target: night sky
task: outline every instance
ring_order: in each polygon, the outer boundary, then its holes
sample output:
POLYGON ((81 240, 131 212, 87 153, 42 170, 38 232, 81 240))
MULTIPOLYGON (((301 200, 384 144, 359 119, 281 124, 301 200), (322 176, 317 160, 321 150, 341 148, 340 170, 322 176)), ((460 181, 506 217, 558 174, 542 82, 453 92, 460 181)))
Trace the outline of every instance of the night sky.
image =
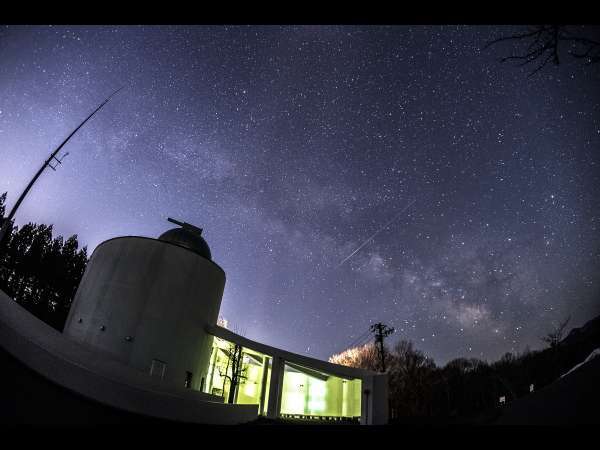
POLYGON ((249 338, 323 360, 353 343, 365 343, 369 325, 380 320, 396 329, 389 342, 407 338, 439 364, 460 356, 494 360, 506 352, 542 348, 541 336, 570 314, 570 327, 580 326, 600 312, 600 169, 600 64, 589 66, 567 59, 528 78, 528 69, 497 62, 510 51, 510 44, 482 50, 487 41, 523 27, 443 26, 237 26, 27 27, 5 26, 0 31, 0 193, 7 191, 9 208, 50 151, 113 90, 125 86, 63 149, 70 153, 57 172, 46 171, 19 210, 15 223, 51 223, 61 235, 77 234, 90 253, 102 241, 119 235, 157 236, 171 227, 167 215, 202 227, 214 259, 228 275, 220 314, 249 338))

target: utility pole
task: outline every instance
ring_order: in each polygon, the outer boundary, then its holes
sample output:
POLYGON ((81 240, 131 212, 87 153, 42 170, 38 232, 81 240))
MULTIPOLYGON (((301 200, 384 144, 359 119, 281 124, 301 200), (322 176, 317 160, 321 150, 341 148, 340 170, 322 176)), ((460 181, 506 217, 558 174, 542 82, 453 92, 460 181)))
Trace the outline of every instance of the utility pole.
POLYGON ((386 368, 385 367, 384 342, 384 338, 388 336, 394 332, 394 328, 388 326, 380 322, 372 325, 371 324, 370 331, 375 334, 375 345, 379 344, 379 348, 378 348, 381 361, 382 372, 385 372, 386 368))
POLYGON ((56 170, 57 165, 62 163, 62 161, 68 153, 62 156, 62 158, 57 158, 57 154, 76 132, 97 112, 118 92, 124 87, 121 87, 112 94, 93 111, 68 137, 54 150, 31 180, 11 210, 9 214, 5 219, 0 230, 0 250, 2 249, 2 245, 7 231, 18 208, 34 184, 46 168, 49 167, 54 170, 56 170))

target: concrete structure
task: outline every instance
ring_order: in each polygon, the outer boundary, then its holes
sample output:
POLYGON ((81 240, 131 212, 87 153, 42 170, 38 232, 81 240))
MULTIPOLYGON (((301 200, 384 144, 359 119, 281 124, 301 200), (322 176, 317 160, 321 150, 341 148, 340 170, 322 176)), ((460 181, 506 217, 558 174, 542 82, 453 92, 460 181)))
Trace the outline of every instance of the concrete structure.
MULTIPOLYGON (((0 290, 0 348, 19 362, 25 368, 40 375, 57 388, 63 388, 60 398, 67 397, 66 390, 78 399, 75 414, 80 413, 82 402, 87 405, 86 412, 101 410, 99 421, 107 421, 107 411, 122 411, 142 417, 201 424, 236 424, 253 420, 258 415, 257 406, 224 404, 222 398, 183 388, 182 383, 172 383, 152 377, 145 373, 130 367, 93 347, 73 341, 32 315, 0 290)), ((38 407, 32 395, 32 386, 20 384, 15 376, 3 380, 2 389, 13 389, 10 394, 2 393, 0 413, 4 423, 20 419, 10 416, 12 411, 31 409, 23 420, 30 422, 38 407), (18 401, 24 405, 14 405, 18 401)), ((40 423, 55 423, 55 417, 39 418, 40 423)), ((42 404, 44 392, 49 391, 47 387, 33 391, 43 391, 38 400, 42 404)), ((27 379, 26 370, 21 370, 15 375, 27 379)), ((54 409, 54 415, 71 413, 54 409)), ((121 421, 124 415, 113 413, 121 421)), ((8 365, 3 363, 2 376, 8 365)))
POLYGON ((190 382, 193 389, 200 389, 201 380, 198 376, 208 364, 212 340, 203 329, 205 325, 216 323, 225 283, 225 272, 209 259, 185 247, 161 240, 138 237, 121 237, 102 242, 93 253, 73 302, 64 330, 67 337, 100 349, 127 365, 170 381, 183 383, 188 373, 192 374, 190 382))
POLYGON ((3 297, 0 312, 7 317, 0 324, 0 330, 7 338, 5 349, 30 367, 59 384, 102 403, 124 410, 156 417, 202 423, 243 423, 262 415, 273 418, 286 417, 356 421, 366 425, 387 423, 387 375, 346 367, 296 354, 250 340, 216 324, 225 282, 225 273, 211 258, 210 249, 201 236, 201 230, 185 223, 182 227, 169 230, 157 239, 132 236, 111 239, 100 244, 93 252, 75 297, 62 335, 31 316, 25 320, 14 317, 30 314, 3 297), (223 403, 231 398, 234 404, 223 403))
MULTIPOLYGON (((237 403, 258 403, 261 414, 274 418, 282 416, 319 418, 330 420, 355 418, 363 424, 387 424, 388 413, 387 404, 387 376, 366 370, 339 365, 297 354, 253 341, 216 325, 207 325, 205 329, 215 340, 228 345, 239 345, 247 355, 258 355, 263 358, 263 369, 254 377, 247 374, 244 385, 254 378, 260 386, 255 394, 241 398, 238 394, 237 403), (300 384, 312 383, 318 392, 311 392, 308 385, 297 390, 293 379, 285 380, 293 375, 300 377, 300 384), (318 395, 319 384, 321 384, 322 408, 318 404, 318 395), (304 398, 295 403, 290 397, 299 394, 304 398), (344 392, 344 384, 353 386, 344 392)), ((211 384, 209 376, 206 391, 208 394, 211 384)), ((215 342, 213 354, 221 347, 215 342)))

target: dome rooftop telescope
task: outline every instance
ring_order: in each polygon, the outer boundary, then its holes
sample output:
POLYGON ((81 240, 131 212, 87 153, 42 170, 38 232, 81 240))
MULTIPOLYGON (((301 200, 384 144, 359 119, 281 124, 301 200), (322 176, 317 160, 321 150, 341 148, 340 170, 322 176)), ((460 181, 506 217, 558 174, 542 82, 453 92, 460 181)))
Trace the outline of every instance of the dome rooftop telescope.
POLYGON ((201 256, 211 261, 211 252, 209 246, 201 235, 202 229, 190 224, 173 219, 169 217, 167 220, 180 226, 169 230, 160 235, 158 239, 162 241, 167 242, 184 247, 201 256))

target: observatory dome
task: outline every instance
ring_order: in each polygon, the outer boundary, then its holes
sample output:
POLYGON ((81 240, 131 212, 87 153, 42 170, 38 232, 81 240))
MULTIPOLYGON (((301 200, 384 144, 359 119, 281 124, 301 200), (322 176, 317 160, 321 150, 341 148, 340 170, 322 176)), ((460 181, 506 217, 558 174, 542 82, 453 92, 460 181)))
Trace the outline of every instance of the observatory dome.
POLYGON ((201 235, 185 228, 174 228, 165 232, 159 236, 159 240, 175 244, 186 248, 207 259, 211 260, 211 252, 207 243, 201 235))

